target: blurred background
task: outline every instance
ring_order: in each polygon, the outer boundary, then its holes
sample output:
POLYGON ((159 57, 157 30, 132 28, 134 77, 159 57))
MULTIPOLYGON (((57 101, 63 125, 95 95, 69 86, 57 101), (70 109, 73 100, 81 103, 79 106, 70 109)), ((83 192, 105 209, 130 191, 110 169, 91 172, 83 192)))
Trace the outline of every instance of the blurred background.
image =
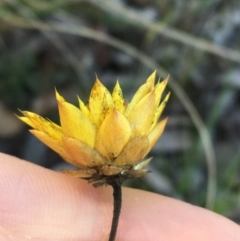
POLYGON ((206 1, 190 0, 71 0, 0 0, 0 151, 22 158, 50 169, 57 170, 68 167, 60 157, 41 143, 28 132, 29 127, 20 122, 14 114, 19 114, 18 109, 32 111, 59 123, 58 113, 54 93, 54 86, 70 102, 77 104, 77 94, 86 102, 96 75, 111 90, 118 78, 126 98, 131 101, 132 95, 154 69, 157 69, 159 78, 163 79, 170 73, 170 82, 167 92, 171 90, 171 97, 162 117, 170 116, 164 135, 149 155, 154 157, 150 167, 151 173, 144 178, 128 181, 125 185, 167 195, 200 206, 207 207, 240 223, 240 75, 240 2, 236 0, 210 0, 206 1))

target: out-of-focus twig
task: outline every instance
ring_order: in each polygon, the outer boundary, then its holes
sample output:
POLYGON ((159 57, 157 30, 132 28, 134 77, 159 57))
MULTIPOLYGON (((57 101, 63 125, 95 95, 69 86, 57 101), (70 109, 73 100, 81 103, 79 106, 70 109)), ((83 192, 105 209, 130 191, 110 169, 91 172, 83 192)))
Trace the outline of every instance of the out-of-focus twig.
POLYGON ((190 46, 202 51, 203 51, 219 56, 222 58, 227 59, 240 63, 240 51, 230 49, 210 42, 204 39, 198 38, 186 33, 182 31, 177 30, 166 25, 160 22, 153 21, 149 19, 145 16, 135 12, 121 4, 116 5, 116 1, 106 0, 88 0, 99 8, 103 9, 104 11, 110 13, 108 14, 113 14, 120 17, 126 21, 127 21, 139 28, 145 28, 167 37, 173 40, 178 41, 188 46, 190 46))

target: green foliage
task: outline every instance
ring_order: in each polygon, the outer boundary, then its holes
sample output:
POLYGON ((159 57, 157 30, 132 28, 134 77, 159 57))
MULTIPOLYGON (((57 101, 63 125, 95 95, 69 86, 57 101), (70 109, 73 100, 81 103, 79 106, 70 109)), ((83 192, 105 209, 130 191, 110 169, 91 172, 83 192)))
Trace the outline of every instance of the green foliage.
POLYGON ((36 66, 36 62, 33 56, 27 55, 19 57, 7 55, 6 53, 1 56, 0 63, 0 80, 1 78, 0 85, 0 98, 6 105, 10 107, 14 110, 18 109, 16 108, 23 109, 29 107, 29 101, 38 93, 36 82, 38 81, 37 76, 32 73, 36 66))

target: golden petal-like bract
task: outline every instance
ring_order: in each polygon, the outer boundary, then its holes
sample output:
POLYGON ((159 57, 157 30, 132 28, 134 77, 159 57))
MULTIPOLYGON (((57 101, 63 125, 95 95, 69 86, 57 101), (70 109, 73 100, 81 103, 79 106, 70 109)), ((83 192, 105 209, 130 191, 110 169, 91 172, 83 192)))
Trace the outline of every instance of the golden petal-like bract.
POLYGON ((85 168, 104 165, 106 162, 104 158, 94 149, 90 147, 84 143, 76 139, 67 137, 63 137, 62 141, 65 152, 71 161, 71 163, 82 168, 85 168))
POLYGON ((154 71, 147 80, 146 83, 139 87, 139 88, 133 97, 126 110, 125 113, 126 116, 130 116, 129 115, 132 111, 135 106, 148 94, 153 90, 155 78, 156 76, 156 72, 154 71))
POLYGON ((85 114, 78 108, 71 104, 67 102, 56 92, 56 97, 58 102, 58 106, 60 118, 62 129, 64 136, 71 137, 81 141, 82 142, 93 148, 94 146, 94 142, 95 138, 96 130, 95 126, 85 114))
POLYGON ((128 178, 140 177, 148 173, 147 166, 152 158, 145 159, 145 158, 162 134, 166 125, 167 119, 157 122, 169 98, 168 93, 162 101, 163 92, 168 82, 168 77, 155 85, 156 71, 154 71, 148 78, 146 82, 138 89, 129 103, 124 99, 122 90, 118 80, 111 94, 97 77, 95 83, 91 91, 88 104, 85 104, 78 96, 79 108, 69 103, 56 91, 56 97, 58 105, 61 126, 58 125, 34 113, 25 111, 20 112, 24 115, 18 118, 32 127, 31 133, 56 152, 68 162, 80 168, 79 170, 65 170, 62 172, 78 177, 88 179, 93 185, 98 186, 109 183, 110 178, 115 178, 121 182, 128 178))
POLYGON ((128 119, 132 128, 135 137, 138 136, 148 134, 149 131, 151 127, 155 110, 155 94, 154 90, 153 90, 141 99, 138 103, 132 110, 128 117, 128 119))
POLYGON ((98 78, 96 78, 96 80, 91 92, 89 100, 90 119, 98 129, 106 116, 109 110, 113 108, 114 104, 113 103, 112 97, 110 93, 104 85, 100 82, 98 78))
POLYGON ((114 161, 122 150, 123 148, 128 142, 131 136, 132 132, 131 127, 126 117, 117 110, 114 107, 106 117, 100 127, 98 133, 96 137, 95 148, 98 151, 109 160, 110 163, 114 161))
POLYGON ((114 106, 119 112, 124 113, 126 108, 126 103, 123 97, 123 94, 120 86, 118 80, 114 88, 112 93, 112 97, 114 105, 114 106))
POLYGON ((62 136, 63 136, 61 127, 54 123, 50 121, 49 121, 42 117, 34 113, 25 111, 22 111, 23 117, 19 117, 21 120, 35 129, 41 131, 54 138, 55 139, 60 140, 62 136))

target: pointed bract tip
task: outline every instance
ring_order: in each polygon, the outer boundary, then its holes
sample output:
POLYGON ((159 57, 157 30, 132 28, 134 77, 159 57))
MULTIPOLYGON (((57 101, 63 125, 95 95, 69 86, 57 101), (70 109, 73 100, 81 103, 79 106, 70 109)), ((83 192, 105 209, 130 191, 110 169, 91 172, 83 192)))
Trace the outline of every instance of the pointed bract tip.
POLYGON ((55 86, 54 90, 55 88, 55 94, 57 101, 65 101, 63 97, 59 94, 55 86))

